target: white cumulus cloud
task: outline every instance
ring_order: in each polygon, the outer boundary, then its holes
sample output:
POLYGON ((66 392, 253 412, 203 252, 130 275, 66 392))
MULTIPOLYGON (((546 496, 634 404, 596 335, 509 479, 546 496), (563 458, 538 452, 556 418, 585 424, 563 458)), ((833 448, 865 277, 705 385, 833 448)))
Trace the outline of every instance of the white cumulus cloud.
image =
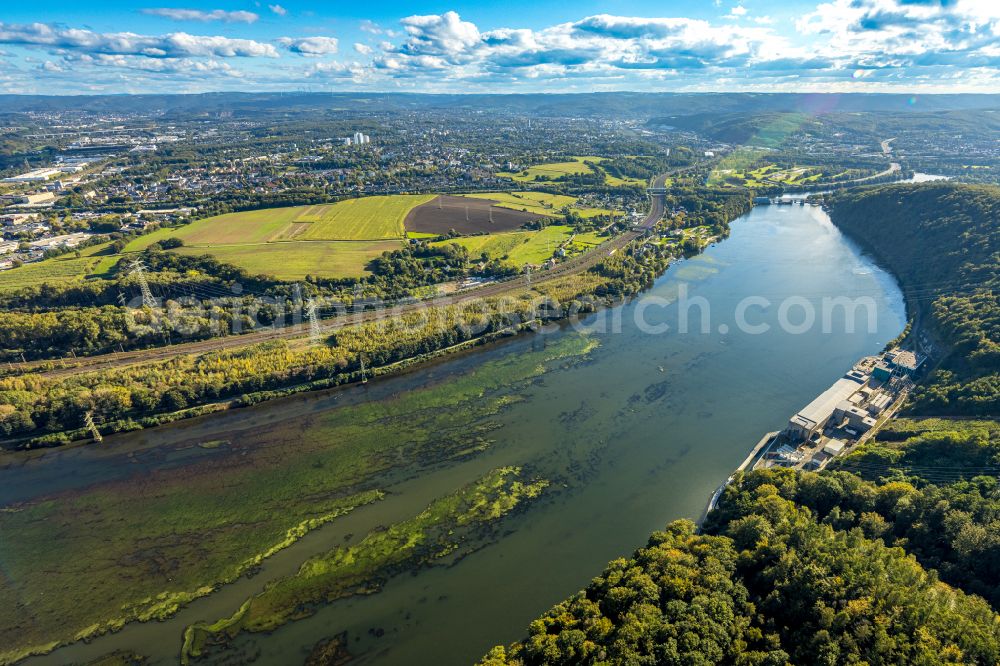
POLYGON ((245 11, 228 11, 219 9, 207 11, 203 10, 183 8, 147 8, 141 10, 143 14, 158 16, 178 21, 219 21, 233 23, 237 22, 251 24, 259 20, 259 15, 253 12, 245 11))
POLYGON ((319 36, 314 37, 294 38, 281 38, 277 40, 279 44, 294 53, 307 56, 317 56, 334 54, 338 52, 339 42, 336 38, 319 36))
POLYGON ((153 58, 195 56, 234 57, 279 57, 276 49, 271 45, 247 39, 237 39, 221 36, 201 36, 180 32, 159 36, 143 35, 129 32, 109 33, 100 33, 84 29, 68 28, 45 23, 11 24, 0 22, 0 44, 35 46, 95 53, 144 56, 153 58))

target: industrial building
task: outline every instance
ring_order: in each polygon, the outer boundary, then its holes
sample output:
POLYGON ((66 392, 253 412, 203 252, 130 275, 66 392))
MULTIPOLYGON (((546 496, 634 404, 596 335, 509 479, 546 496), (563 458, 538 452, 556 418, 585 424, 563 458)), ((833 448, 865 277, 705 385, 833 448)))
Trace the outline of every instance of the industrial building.
POLYGON ((822 452, 828 456, 833 457, 839 456, 844 450, 847 443, 839 439, 831 439, 823 446, 822 452))
POLYGON ((873 379, 881 382, 885 382, 890 380, 892 373, 892 369, 886 362, 879 362, 874 368, 872 372, 873 379))
POLYGON ((837 422, 841 423, 846 419, 847 423, 847 427, 852 429, 859 433, 864 433, 871 429, 876 425, 876 421, 869 414, 868 410, 860 407, 850 400, 845 400, 837 405, 832 415, 837 422))
POLYGON ((866 406, 867 410, 872 417, 878 417, 892 402, 892 396, 887 393, 880 392, 875 395, 866 406))
POLYGON ((53 168, 38 169, 14 176, 2 179, 2 182, 13 183, 18 183, 39 182, 46 181, 55 176, 59 175, 64 170, 53 168))
POLYGON ((895 349, 885 353, 885 359, 891 368, 899 372, 913 377, 923 360, 918 358, 914 352, 899 349, 895 349))
POLYGON ((863 374, 852 371, 840 379, 789 420, 787 431, 792 438, 806 440, 822 430, 841 404, 849 399, 866 384, 868 376, 863 374))

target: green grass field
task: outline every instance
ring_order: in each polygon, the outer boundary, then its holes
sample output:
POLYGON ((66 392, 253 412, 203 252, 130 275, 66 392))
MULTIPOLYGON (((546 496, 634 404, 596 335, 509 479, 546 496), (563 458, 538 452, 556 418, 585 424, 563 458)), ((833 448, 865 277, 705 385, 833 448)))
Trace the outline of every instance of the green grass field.
MULTIPOLYGON (((333 204, 269 209, 227 214, 196 221, 181 227, 161 229, 132 240, 125 248, 126 253, 140 252, 156 241, 177 237, 186 244, 172 251, 191 256, 208 255, 256 274, 270 275, 283 280, 302 279, 306 274, 321 277, 361 277, 369 261, 384 252, 399 249, 406 234, 402 225, 409 210, 433 199, 433 195, 392 195, 347 200, 333 204)), ((8 291, 48 283, 68 283, 106 274, 121 257, 117 255, 100 256, 106 245, 85 248, 78 259, 73 253, 0 273, 0 290, 8 291)), ((558 245, 569 239, 568 227, 551 227, 542 232, 522 232, 462 238, 458 242, 467 247, 474 257, 485 251, 491 257, 511 256, 511 261, 519 264, 544 262, 558 245)), ((576 207, 577 198, 540 192, 517 192, 467 195, 497 200, 502 207, 556 216, 567 206, 585 217, 607 214, 607 210, 576 207)), ((586 246, 583 235, 574 240, 571 252, 586 246)), ((417 233, 413 237, 431 237, 435 235, 417 233)))
POLYGON ((540 231, 523 231, 477 236, 464 237, 437 242, 435 245, 454 243, 465 247, 474 259, 485 252, 490 259, 499 259, 518 266, 541 264, 551 258, 557 249, 573 239, 566 247, 567 252, 572 255, 591 249, 606 240, 595 233, 575 234, 570 226, 552 225, 540 231))
POLYGON ((334 242, 292 241, 247 245, 229 245, 204 248, 186 246, 173 251, 188 255, 210 254, 220 261, 240 267, 253 274, 270 275, 283 280, 296 280, 308 275, 324 277, 359 277, 365 274, 365 267, 369 261, 385 252, 400 249, 402 245, 401 241, 389 240, 385 241, 338 241, 334 242))
POLYGON ((174 237, 183 240, 185 245, 175 251, 188 255, 210 255, 221 261, 238 266, 252 273, 271 275, 280 279, 300 279, 308 274, 323 277, 356 277, 364 275, 367 262, 384 252, 398 249, 406 235, 403 222, 411 209, 432 199, 433 195, 391 195, 350 199, 332 204, 278 208, 232 213, 199 220, 183 227, 162 229, 133 240, 125 248, 126 253, 142 251, 154 242, 174 237))
POLYGON ((568 207, 585 218, 609 214, 609 210, 597 208, 580 207, 576 205, 578 200, 576 197, 534 191, 512 192, 481 193, 461 195, 466 197, 495 200, 497 206, 517 210, 524 210, 532 213, 555 216, 560 215, 563 209, 568 207))
POLYGON ((432 195, 392 195, 350 199, 332 204, 267 209, 225 214, 196 221, 182 227, 162 229, 134 240, 126 246, 126 252, 141 251, 154 242, 173 237, 183 240, 186 246, 213 247, 219 245, 265 243, 289 240, 368 241, 377 240, 400 239, 404 237, 403 220, 412 208, 430 200, 432 195))
POLYGON ((747 160, 740 161, 737 157, 724 162, 722 166, 711 173, 709 183, 716 185, 732 185, 742 187, 757 188, 762 187, 775 183, 781 183, 787 185, 796 185, 816 182, 825 176, 824 172, 821 168, 804 166, 782 169, 773 164, 767 164, 751 169, 747 160))
MULTIPOLYGON (((496 175, 506 177, 521 183, 530 183, 547 180, 554 180, 564 176, 590 173, 593 169, 584 162, 599 164, 608 158, 593 156, 575 156, 569 161, 536 165, 516 173, 508 172, 501 172, 496 175)), ((598 166, 597 168, 604 174, 608 185, 615 187, 641 185, 646 185, 646 180, 631 178, 620 178, 609 174, 598 166)))
POLYGON ((539 175, 544 179, 555 179, 563 176, 589 173, 592 169, 584 162, 588 161, 598 163, 606 158, 590 156, 574 156, 570 161, 537 165, 530 167, 517 173, 498 173, 497 176, 508 177, 519 182, 534 182, 539 175))
POLYGON ((411 209, 433 199, 433 195, 393 195, 368 197, 347 200, 328 206, 309 206, 296 218, 295 223, 309 223, 307 228, 294 238, 298 240, 376 240, 405 237, 403 221, 411 209))
POLYGON ((615 187, 630 186, 638 185, 643 186, 649 185, 646 180, 629 177, 623 178, 613 176, 605 171, 606 181, 605 181, 607 185, 615 187))
POLYGON ((101 255, 108 243, 80 249, 81 257, 77 258, 73 252, 57 257, 27 264, 21 267, 0 272, 0 291, 11 291, 27 287, 38 286, 46 283, 55 284, 62 284, 82 281, 89 277, 97 277, 108 272, 120 257, 116 255, 101 255))

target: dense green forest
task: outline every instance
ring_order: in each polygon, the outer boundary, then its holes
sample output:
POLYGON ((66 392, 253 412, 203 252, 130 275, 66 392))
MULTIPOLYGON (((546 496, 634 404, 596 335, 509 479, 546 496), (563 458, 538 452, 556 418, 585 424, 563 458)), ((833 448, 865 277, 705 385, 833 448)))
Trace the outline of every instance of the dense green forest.
MULTIPOLYGON (((604 298, 632 293, 647 286, 671 260, 670 250, 634 243, 585 272, 539 285, 533 290, 513 288, 509 294, 463 305, 441 306, 340 329, 328 339, 314 345, 305 340, 269 342, 226 351, 177 356, 172 359, 65 376, 47 376, 38 372, 0 376, 0 436, 5 446, 26 447, 66 443, 84 423, 85 414, 91 412, 105 434, 156 425, 176 414, 211 402, 233 400, 244 406, 285 392, 307 388, 325 388, 358 379, 361 354, 366 357, 369 371, 464 343, 504 335, 544 319, 591 311, 604 298)), ((393 253, 378 260, 384 270, 404 276, 412 272, 417 280, 422 251, 393 253)), ((132 321, 120 323, 155 336, 162 330, 152 309, 135 310, 132 321)), ((71 321, 55 317, 38 324, 38 334, 63 335, 60 323, 71 321)), ((437 262, 444 256, 465 256, 463 249, 448 245, 438 254, 430 253, 422 259, 437 262)), ((190 325, 201 326, 199 318, 190 325)), ((178 257, 168 261, 186 261, 178 257)))
POLYGON ((265 275, 255 275, 207 256, 188 256, 162 251, 160 243, 139 254, 121 260, 107 279, 33 286, 0 294, 0 360, 56 358, 68 355, 70 350, 80 356, 160 346, 172 340, 161 328, 134 326, 134 319, 148 315, 138 309, 139 284, 128 268, 130 259, 139 259, 145 264, 152 293, 183 320, 182 332, 187 341, 229 335, 275 325, 302 316, 303 299, 313 297, 345 307, 351 306, 358 298, 392 303, 414 295, 418 289, 472 274, 506 278, 511 272, 508 266, 488 264, 473 266, 466 250, 457 244, 440 246, 412 245, 384 254, 371 262, 371 274, 363 278, 324 279, 309 277, 301 283, 284 282, 265 275), (121 307, 121 297, 132 301, 129 307, 121 307))
POLYGON ((1000 617, 994 611, 1000 601, 1000 488, 996 476, 978 476, 976 466, 945 478, 928 466, 924 475, 913 475, 910 461, 962 461, 971 447, 979 454, 976 460, 1000 460, 996 423, 951 423, 952 431, 932 422, 906 422, 907 440, 872 444, 844 461, 840 470, 815 473, 776 469, 737 475, 699 533, 691 522, 678 521, 657 533, 629 559, 617 559, 585 589, 530 624, 527 638, 508 647, 495 647, 481 664, 756 664, 996 664, 1000 658, 1000 617))
POLYGON ((911 409, 912 413, 935 414, 997 415, 1000 411, 1000 308, 995 291, 1000 271, 1000 187, 934 183, 914 185, 890 185, 839 193, 829 200, 832 221, 871 250, 899 278, 912 315, 938 348, 932 355, 936 366, 928 380, 916 392, 911 409))
POLYGON ((485 666, 551 664, 829 664, 1000 664, 1000 447, 1000 422, 957 417, 961 414, 995 415, 1000 388, 997 363, 1000 311, 993 289, 997 279, 1000 188, 935 183, 875 187, 834 195, 829 202, 834 221, 881 259, 899 277, 915 322, 913 334, 931 337, 936 368, 917 385, 908 410, 947 417, 891 420, 872 440, 819 473, 779 468, 736 474, 699 530, 687 520, 672 523, 629 558, 614 560, 588 587, 531 623, 525 639, 490 651, 480 662, 485 666))

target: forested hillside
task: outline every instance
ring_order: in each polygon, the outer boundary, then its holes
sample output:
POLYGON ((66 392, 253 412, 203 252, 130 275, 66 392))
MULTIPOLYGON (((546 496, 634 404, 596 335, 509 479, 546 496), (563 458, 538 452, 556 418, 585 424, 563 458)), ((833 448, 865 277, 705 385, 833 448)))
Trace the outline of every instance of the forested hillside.
POLYGON ((901 281, 911 314, 939 346, 935 360, 941 363, 916 394, 911 412, 929 414, 997 415, 1000 411, 1000 309, 995 292, 1000 274, 1000 187, 933 183, 914 185, 891 185, 839 193, 830 200, 830 214, 835 224, 869 248, 901 281))
POLYGON ((687 521, 674 522, 630 558, 616 560, 585 589, 530 624, 526 638, 507 647, 497 646, 480 662, 485 666, 552 664, 830 664, 998 664, 1000 658, 1000 508, 1000 422, 962 418, 963 414, 995 415, 1000 394, 997 347, 1000 336, 1000 308, 994 292, 1000 260, 1000 188, 933 183, 877 187, 838 194, 830 201, 833 221, 875 253, 901 280, 918 332, 927 331, 937 348, 936 370, 918 384, 909 411, 940 414, 946 418, 896 419, 883 428, 876 438, 819 473, 774 469, 737 474, 699 532, 687 521))
POLYGON ((630 559, 617 559, 582 592, 560 604, 530 625, 527 638, 506 648, 494 647, 481 664, 733 664, 782 666, 786 664, 995 664, 1000 658, 1000 619, 985 601, 943 583, 901 548, 889 546, 893 527, 879 512, 902 513, 918 490, 906 483, 868 484, 851 475, 803 474, 785 470, 753 473, 731 486, 705 534, 697 535, 691 522, 677 521, 655 535, 630 559), (810 509, 801 498, 822 502, 826 492, 827 513, 810 509), (857 513, 847 518, 837 502, 857 504, 857 513), (862 490, 861 498, 848 497, 850 490, 862 490))
POLYGON ((730 664, 782 666, 786 664, 996 664, 1000 658, 1000 617, 994 611, 1000 601, 1000 489, 995 472, 979 475, 1000 461, 999 427, 993 422, 947 423, 933 421, 905 422, 886 437, 907 436, 905 440, 874 443, 844 461, 839 470, 815 473, 778 469, 741 474, 727 489, 699 535, 691 522, 677 521, 655 535, 632 558, 616 560, 585 589, 530 624, 527 638, 510 646, 494 648, 481 662, 485 666, 551 664, 730 664))

